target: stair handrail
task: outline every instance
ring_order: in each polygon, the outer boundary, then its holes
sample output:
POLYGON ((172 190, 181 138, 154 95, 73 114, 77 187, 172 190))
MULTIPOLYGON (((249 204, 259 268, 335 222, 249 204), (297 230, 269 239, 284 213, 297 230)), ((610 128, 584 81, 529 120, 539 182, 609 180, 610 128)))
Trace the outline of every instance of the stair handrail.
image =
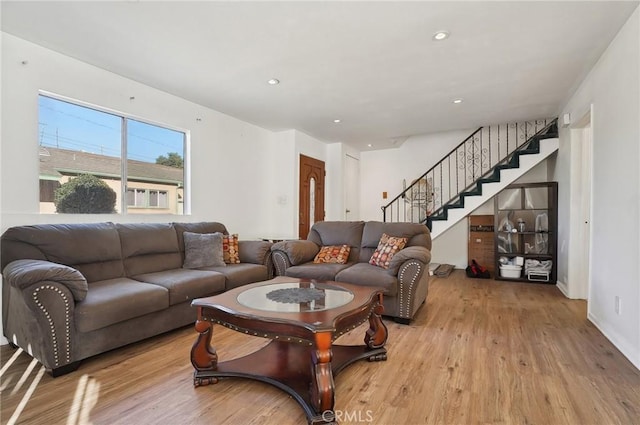
POLYGON ((497 166, 506 164, 511 161, 513 157, 516 153, 527 149, 534 140, 540 140, 539 137, 546 134, 553 126, 557 124, 557 118, 555 118, 533 135, 521 145, 516 147, 512 152, 506 155, 503 159, 498 162, 486 172, 469 185, 459 192, 436 210, 432 212, 429 216, 438 215, 446 206, 450 205, 459 199, 461 194, 465 193, 474 186, 476 186, 479 180, 484 178, 493 173, 497 166))
MULTIPOLYGON (((488 127, 489 142, 488 147, 489 168, 483 174, 484 162, 481 158, 478 171, 475 160, 477 152, 486 153, 483 147, 483 127, 481 126, 445 155, 428 170, 415 180, 399 194, 381 208, 383 213, 383 221, 393 221, 394 210, 396 206, 400 214, 400 200, 403 199, 415 206, 414 191, 418 194, 419 208, 424 208, 423 212, 418 211, 418 222, 430 225, 430 218, 442 213, 446 207, 461 201, 463 195, 475 186, 479 188, 478 182, 493 173, 497 167, 511 161, 516 153, 521 152, 529 148, 533 140, 540 140, 545 135, 550 134, 551 129, 555 126, 557 134, 557 118, 543 121, 544 126, 534 134, 526 139, 521 145, 515 145, 515 149, 509 151, 509 134, 506 138, 507 147, 505 156, 500 158, 500 145, 497 146, 498 156, 496 163, 491 164, 491 141, 492 127, 488 127), (470 168, 472 175, 471 183, 460 191, 458 184, 458 170, 464 170, 464 176, 463 181, 467 179, 468 166, 458 167, 459 152, 464 152, 470 145, 473 152, 470 156, 472 160, 470 168), (445 203, 443 180, 443 170, 446 164, 447 173, 451 172, 451 159, 455 156, 456 167, 455 180, 455 194, 449 182, 448 199, 445 203), (440 176, 440 184, 438 185, 435 180, 438 169, 440 176), (425 201, 421 204, 420 195, 424 192, 425 201), (419 185, 424 182, 425 186, 424 190, 419 185), (433 210, 429 209, 428 205, 432 206, 433 210), (475 145, 479 141, 479 148, 475 145), (434 200, 433 196, 440 197, 434 200)), ((411 210, 416 207, 412 206, 411 210)))
POLYGON ((415 179, 413 183, 402 191, 402 192, 385 205, 381 207, 383 214, 383 221, 386 221, 386 209, 392 205, 393 203, 402 198, 406 198, 406 193, 411 189, 431 172, 435 170, 440 164, 444 162, 445 158, 447 158, 462 146, 468 141, 474 137, 477 133, 481 131, 483 127, 481 126, 473 132, 458 145, 449 152, 439 161, 432 167, 420 176, 419 178, 415 179))

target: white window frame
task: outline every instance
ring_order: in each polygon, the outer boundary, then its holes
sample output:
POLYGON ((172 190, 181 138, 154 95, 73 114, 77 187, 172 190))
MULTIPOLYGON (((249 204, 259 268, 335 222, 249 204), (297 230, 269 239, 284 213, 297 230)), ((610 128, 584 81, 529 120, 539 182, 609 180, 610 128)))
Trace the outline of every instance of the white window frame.
POLYGON ((147 119, 137 116, 87 102, 44 90, 39 90, 37 94, 56 100, 95 110, 104 113, 114 115, 122 119, 121 138, 121 158, 126 160, 121 161, 122 165, 120 178, 121 184, 121 210, 118 214, 126 215, 128 206, 127 193, 127 153, 126 149, 127 141, 127 120, 132 120, 178 132, 183 133, 184 137, 183 144, 183 194, 182 198, 183 210, 182 215, 191 215, 191 192, 190 141, 190 131, 186 129, 147 119))

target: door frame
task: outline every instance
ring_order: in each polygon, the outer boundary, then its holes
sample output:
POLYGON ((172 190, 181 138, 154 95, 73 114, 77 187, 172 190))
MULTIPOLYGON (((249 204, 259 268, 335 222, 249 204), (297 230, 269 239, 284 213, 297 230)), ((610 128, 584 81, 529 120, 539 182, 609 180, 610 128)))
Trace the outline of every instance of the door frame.
POLYGON ((326 169, 324 161, 301 154, 299 154, 298 206, 298 237, 301 239, 306 239, 311 226, 310 222, 307 218, 310 213, 309 197, 306 197, 309 184, 308 179, 315 178, 316 184, 314 192, 314 222, 323 221, 325 217, 325 187, 326 169), (307 177, 306 173, 307 168, 311 168, 307 177))
POLYGON ((360 220, 360 187, 359 183, 360 165, 360 159, 347 153, 344 158, 345 181, 344 200, 344 220, 351 221, 360 220))
POLYGON ((570 138, 572 157, 571 169, 577 171, 570 174, 571 193, 570 222, 575 223, 571 228, 568 274, 569 282, 568 294, 570 298, 590 300, 591 292, 592 262, 592 240, 591 236, 593 231, 592 215, 593 207, 593 130, 592 126, 593 120, 593 105, 575 124, 570 126, 570 138))

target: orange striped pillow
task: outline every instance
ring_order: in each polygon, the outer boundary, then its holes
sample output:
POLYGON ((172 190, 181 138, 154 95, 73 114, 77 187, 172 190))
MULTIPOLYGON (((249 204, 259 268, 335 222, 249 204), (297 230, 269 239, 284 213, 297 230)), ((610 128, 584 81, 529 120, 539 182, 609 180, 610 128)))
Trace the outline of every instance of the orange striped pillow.
POLYGON ((369 263, 373 265, 381 267, 385 269, 389 268, 392 257, 406 245, 408 239, 406 238, 389 236, 385 233, 383 233, 377 248, 371 257, 369 263))
POLYGON ((223 235, 223 257, 226 264, 240 264, 238 245, 238 234, 233 234, 231 235, 223 235))
POLYGON ((350 251, 350 245, 343 245, 339 246, 323 246, 315 257, 313 263, 330 263, 343 264, 347 263, 349 257, 350 251))

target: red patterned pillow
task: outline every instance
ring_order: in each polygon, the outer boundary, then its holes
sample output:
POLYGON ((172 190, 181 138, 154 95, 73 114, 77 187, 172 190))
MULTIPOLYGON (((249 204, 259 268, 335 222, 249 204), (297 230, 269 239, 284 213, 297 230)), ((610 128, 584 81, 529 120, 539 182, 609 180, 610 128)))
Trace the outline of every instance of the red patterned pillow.
POLYGON ((350 250, 350 246, 346 245, 339 246, 323 246, 315 257, 313 263, 332 263, 343 264, 347 263, 349 256, 350 250))
POLYGON ((392 258, 397 252, 404 248, 407 242, 407 238, 389 236, 385 233, 383 233, 377 248, 368 262, 373 265, 388 269, 392 258))
POLYGON ((238 245, 238 234, 233 234, 231 235, 223 235, 223 252, 224 262, 227 264, 240 264, 238 245))

